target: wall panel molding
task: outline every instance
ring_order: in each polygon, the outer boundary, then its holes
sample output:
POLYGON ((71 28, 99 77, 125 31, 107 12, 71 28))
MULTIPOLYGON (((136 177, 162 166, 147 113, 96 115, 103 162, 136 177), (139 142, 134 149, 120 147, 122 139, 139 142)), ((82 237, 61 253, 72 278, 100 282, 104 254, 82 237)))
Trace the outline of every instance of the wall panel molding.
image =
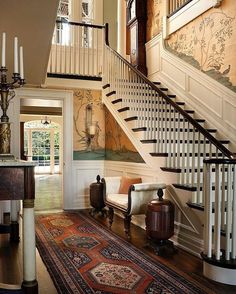
POLYGON ((184 101, 189 109, 195 110, 197 117, 204 118, 207 120, 207 126, 217 128, 221 137, 231 140, 231 150, 236 150, 236 135, 235 131, 236 103, 236 93, 235 93, 218 82, 169 52, 164 46, 164 42, 161 33, 146 44, 146 46, 147 64, 150 64, 150 60, 155 56, 157 60, 152 64, 163 64, 170 63, 168 71, 165 66, 148 67, 148 78, 153 81, 160 81, 164 86, 169 88, 169 93, 176 94, 179 101, 184 101), (184 72, 185 78, 179 78, 178 75, 180 72, 184 72))

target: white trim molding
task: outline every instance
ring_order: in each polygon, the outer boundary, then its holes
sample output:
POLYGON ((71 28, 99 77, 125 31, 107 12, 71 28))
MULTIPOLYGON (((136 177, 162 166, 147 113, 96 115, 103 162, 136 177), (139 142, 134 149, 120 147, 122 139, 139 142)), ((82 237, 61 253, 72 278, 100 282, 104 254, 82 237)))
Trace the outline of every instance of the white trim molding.
MULTIPOLYGON (((63 160, 64 164, 63 169, 63 209, 67 209, 69 205, 68 204, 70 201, 70 196, 72 193, 71 186, 72 188, 72 166, 73 144, 73 115, 72 117, 73 111, 73 91, 67 90, 44 89, 34 88, 21 88, 17 90, 17 101, 20 106, 20 99, 26 98, 35 100, 39 99, 54 100, 61 100, 63 104, 63 160)), ((20 107, 18 107, 19 111, 20 113, 20 107)))
POLYGON ((176 31, 205 12, 211 8, 215 8, 220 6, 223 0, 193 0, 186 5, 174 14, 168 18, 166 17, 163 18, 163 32, 166 32, 162 34, 164 38, 168 38, 168 36, 176 31))

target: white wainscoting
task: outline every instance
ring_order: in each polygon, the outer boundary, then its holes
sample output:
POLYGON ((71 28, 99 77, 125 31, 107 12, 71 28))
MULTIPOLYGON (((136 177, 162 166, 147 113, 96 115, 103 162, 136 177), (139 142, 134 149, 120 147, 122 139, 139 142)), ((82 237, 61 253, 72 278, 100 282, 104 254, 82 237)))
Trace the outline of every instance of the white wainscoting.
POLYGON ((90 207, 89 188, 90 184, 96 182, 97 175, 104 176, 104 160, 98 161, 88 160, 84 161, 78 160, 80 161, 73 161, 72 166, 72 194, 70 198, 70 202, 68 207, 65 209, 84 209, 90 207))
POLYGON ((221 84, 195 68, 169 52, 164 46, 164 42, 161 33, 146 44, 146 50, 148 74, 148 78, 154 81, 160 81, 164 86, 169 88, 169 93, 177 95, 177 100, 186 102, 187 109, 193 109, 196 113, 196 117, 206 119, 207 123, 206 126, 217 128, 221 138, 225 138, 231 141, 230 149, 235 152, 236 148, 236 93, 221 84))

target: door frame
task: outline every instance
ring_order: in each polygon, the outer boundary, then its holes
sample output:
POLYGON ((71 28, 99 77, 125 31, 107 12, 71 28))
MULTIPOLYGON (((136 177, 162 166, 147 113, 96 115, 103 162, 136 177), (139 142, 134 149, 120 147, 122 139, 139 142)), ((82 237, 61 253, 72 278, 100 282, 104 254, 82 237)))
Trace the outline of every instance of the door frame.
POLYGON ((62 201, 62 208, 66 209, 70 207, 70 198, 73 197, 73 193, 72 189, 73 185, 72 180, 72 173, 73 151, 73 91, 69 90, 48 89, 26 88, 21 88, 16 90, 16 96, 14 100, 14 108, 18 110, 18 122, 15 121, 16 125, 14 125, 14 134, 18 133, 18 136, 15 135, 12 139, 13 141, 13 145, 20 146, 19 125, 20 127, 20 100, 24 98, 33 99, 58 100, 62 101, 63 133, 63 146, 62 144, 63 152, 63 183, 62 188, 63 192, 62 201))

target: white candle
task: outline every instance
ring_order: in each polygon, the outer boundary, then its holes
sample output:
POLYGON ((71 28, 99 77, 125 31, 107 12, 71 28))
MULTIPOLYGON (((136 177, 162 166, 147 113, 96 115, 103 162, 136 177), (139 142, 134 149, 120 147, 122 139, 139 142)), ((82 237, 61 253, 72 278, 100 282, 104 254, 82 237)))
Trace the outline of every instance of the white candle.
POLYGON ((2 34, 2 67, 5 67, 6 65, 6 34, 4 31, 2 34))
POLYGON ((20 75, 21 79, 24 79, 24 74, 23 59, 23 48, 24 47, 20 46, 20 75))
POLYGON ((18 39, 16 36, 14 39, 14 73, 18 73, 18 39))
POLYGON ((89 125, 89 134, 91 135, 95 135, 96 131, 96 126, 95 125, 91 125, 90 127, 89 125))

